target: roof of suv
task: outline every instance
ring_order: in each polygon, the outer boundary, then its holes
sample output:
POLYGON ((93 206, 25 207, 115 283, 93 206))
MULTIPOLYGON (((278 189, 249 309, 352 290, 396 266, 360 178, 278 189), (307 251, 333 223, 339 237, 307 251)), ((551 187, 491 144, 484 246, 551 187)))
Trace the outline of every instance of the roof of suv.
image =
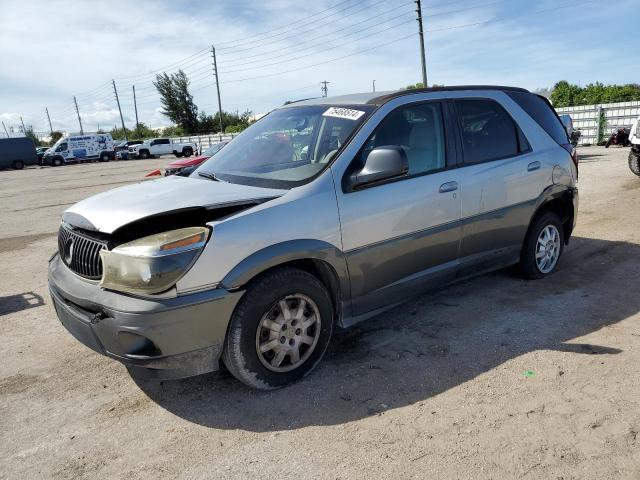
POLYGON ((446 91, 485 90, 496 90, 507 91, 530 92, 523 88, 504 86, 476 85, 463 85, 459 86, 434 87, 415 89, 379 92, 373 92, 353 94, 339 96, 315 98, 291 102, 284 106, 297 106, 320 105, 355 105, 366 104, 379 106, 394 98, 419 93, 426 93, 446 91))

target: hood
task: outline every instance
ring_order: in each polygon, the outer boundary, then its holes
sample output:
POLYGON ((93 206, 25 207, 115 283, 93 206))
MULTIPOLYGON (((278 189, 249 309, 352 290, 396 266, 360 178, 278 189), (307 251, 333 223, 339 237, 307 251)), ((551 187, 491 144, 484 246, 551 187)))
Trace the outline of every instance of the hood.
POLYGON ((169 168, 175 168, 191 166, 196 165, 202 163, 210 157, 201 155, 195 157, 183 158, 173 161, 166 167, 169 168))
POLYGON ((175 176, 171 176, 156 180, 147 181, 114 189, 95 195, 77 203, 64 212, 62 218, 67 223, 85 229, 110 234, 126 225, 146 218, 187 209, 202 207, 212 209, 275 198, 284 194, 286 190, 267 189, 196 178, 175 176))

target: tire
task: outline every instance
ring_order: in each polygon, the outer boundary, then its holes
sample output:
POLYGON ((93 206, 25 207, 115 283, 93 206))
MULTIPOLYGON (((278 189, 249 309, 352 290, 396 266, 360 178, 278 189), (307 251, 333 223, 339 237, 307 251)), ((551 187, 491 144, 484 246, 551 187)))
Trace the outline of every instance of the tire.
POLYGON ((101 162, 109 162, 110 160, 110 156, 107 152, 101 154, 100 159, 101 162))
POLYGON ((174 152, 175 157, 180 158, 184 155, 183 154, 179 152, 175 151, 174 152))
POLYGON ((14 160, 16 161, 12 162, 12 168, 16 170, 22 170, 24 167, 24 162, 21 160, 14 160))
POLYGON ((139 158, 143 159, 147 159, 150 158, 150 154, 147 150, 143 150, 139 152, 139 158))
POLYGON ((311 372, 324 355, 332 334, 334 313, 332 301, 326 288, 316 277, 304 271, 293 268, 282 268, 266 274, 251 282, 235 310, 230 322, 222 356, 225 366, 240 381, 253 388, 264 390, 280 388, 299 380, 311 372), (285 307, 289 312, 289 321, 285 321, 285 307), (292 355, 293 350, 297 351, 298 361, 292 355), (260 346, 268 348, 260 353, 260 346), (302 300, 304 311, 299 310, 302 300))
POLYGON ((612 140, 607 140, 607 142, 605 144, 605 148, 609 148, 612 142, 610 141, 612 140))
POLYGON ((193 155, 193 149, 189 148, 184 148, 182 153, 183 153, 184 156, 188 158, 189 157, 193 155))
POLYGON ((57 167, 62 165, 63 163, 62 159, 58 157, 56 157, 52 159, 52 166, 57 167))
POLYGON ((533 219, 523 246, 521 253, 520 266, 520 270, 523 277, 529 279, 538 279, 543 278, 553 273, 556 269, 563 251, 564 245, 564 234, 562 225, 559 216, 552 212, 545 212, 533 219), (546 250, 540 242, 545 231, 551 233, 552 241, 550 245, 546 250), (542 257, 539 261, 536 257, 544 251, 548 256, 549 263, 544 263, 545 257, 542 257))
POLYGON ((640 155, 635 155, 633 151, 632 150, 629 154, 628 159, 629 168, 635 175, 640 176, 640 155))

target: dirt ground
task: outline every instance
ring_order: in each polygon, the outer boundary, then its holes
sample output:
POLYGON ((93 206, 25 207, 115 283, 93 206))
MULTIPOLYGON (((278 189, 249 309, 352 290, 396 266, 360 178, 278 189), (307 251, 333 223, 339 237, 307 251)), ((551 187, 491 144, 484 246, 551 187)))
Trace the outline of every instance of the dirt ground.
POLYGON ((167 160, 138 161, 0 172, 0 478, 182 478, 300 478, 341 479, 369 478, 554 479, 640 479, 640 289, 640 181, 627 168, 628 149, 581 148, 580 192, 581 200, 578 227, 556 274, 542 281, 522 281, 506 270, 486 275, 419 298, 336 336, 324 361, 306 381, 269 394, 249 390, 224 372, 160 384, 131 377, 122 365, 90 351, 72 338, 58 322, 47 294, 46 262, 55 248, 59 214, 70 204, 93 193, 141 179, 145 172, 166 164, 167 160))

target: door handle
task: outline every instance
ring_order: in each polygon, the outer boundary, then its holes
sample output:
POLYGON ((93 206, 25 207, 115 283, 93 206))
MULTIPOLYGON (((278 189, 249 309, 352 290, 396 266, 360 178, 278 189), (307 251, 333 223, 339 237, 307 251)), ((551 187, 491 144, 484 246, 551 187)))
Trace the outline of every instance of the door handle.
POLYGON ((530 163, 529 163, 527 167, 527 171, 533 171, 537 170, 541 168, 541 162, 539 161, 535 161, 530 163))
POLYGON ((441 193, 445 193, 455 191, 458 189, 458 183, 454 181, 450 181, 452 182, 447 182, 443 184, 439 187, 439 192, 441 193))

